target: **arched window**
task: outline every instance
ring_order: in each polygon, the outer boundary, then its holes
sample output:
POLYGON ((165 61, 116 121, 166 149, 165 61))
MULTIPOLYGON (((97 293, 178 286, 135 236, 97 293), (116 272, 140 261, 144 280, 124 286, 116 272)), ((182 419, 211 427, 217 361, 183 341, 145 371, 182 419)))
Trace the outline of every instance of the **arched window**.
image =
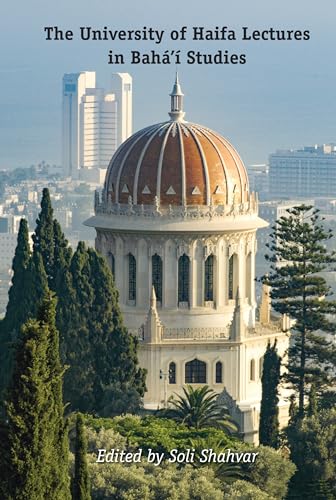
POLYGON ((176 366, 175 362, 171 362, 169 365, 169 384, 176 384, 176 366))
POLYGON ((214 267, 213 262, 214 264, 214 259, 213 255, 209 255, 205 262, 205 275, 204 277, 205 281, 204 296, 204 300, 207 301, 213 301, 213 279, 214 267))
POLYGON ((134 256, 130 253, 128 256, 128 265, 129 271, 128 275, 129 281, 129 292, 128 297, 130 301, 135 301, 136 299, 136 260, 134 256))
POLYGON ((108 255, 109 259, 109 263, 112 275, 113 275, 113 278, 115 278, 115 260, 114 255, 110 252, 108 255))
POLYGON ((216 364, 216 383, 222 383, 223 381, 223 369, 222 362, 218 361, 216 364))
POLYGON ((255 381, 255 361, 253 358, 250 362, 250 381, 255 381))
POLYGON ((229 259, 229 269, 228 282, 229 280, 228 287, 228 297, 231 301, 233 298, 233 266, 234 268, 233 259, 233 254, 229 259))
POLYGON ((235 295, 237 291, 237 254, 234 254, 230 257, 229 262, 228 283, 228 296, 229 300, 231 300, 235 299, 235 295))
POLYGON ((179 258, 178 265, 178 302, 189 302, 189 262, 190 264, 189 258, 185 253, 179 258))
POLYGON ((195 359, 191 361, 186 363, 185 368, 185 382, 188 383, 206 383, 206 363, 197 359, 195 359))
POLYGON ((264 357, 262 356, 259 360, 259 379, 263 378, 262 377, 263 367, 264 357))
POLYGON ((162 260, 160 256, 156 254, 152 256, 152 285, 154 286, 156 297, 159 302, 162 302, 162 260))

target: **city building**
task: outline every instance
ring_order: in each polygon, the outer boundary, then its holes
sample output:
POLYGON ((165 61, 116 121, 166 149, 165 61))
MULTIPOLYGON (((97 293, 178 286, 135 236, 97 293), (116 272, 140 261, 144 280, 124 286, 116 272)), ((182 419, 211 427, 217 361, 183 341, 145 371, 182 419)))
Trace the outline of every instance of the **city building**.
POLYGON ((250 165, 247 168, 249 180, 250 192, 257 192, 260 200, 264 200, 268 199, 269 195, 269 169, 268 165, 264 164, 256 164, 250 165))
POLYGON ((126 73, 117 73, 111 76, 112 89, 108 92, 101 88, 97 88, 95 72, 82 72, 74 74, 66 74, 63 78, 63 166, 65 175, 73 178, 91 182, 98 182, 104 178, 109 161, 119 145, 131 135, 132 131, 132 77, 126 73))
POLYGON ((321 146, 309 146, 305 147, 301 150, 281 150, 270 155, 269 162, 269 182, 270 198, 273 199, 283 198, 288 199, 300 197, 335 197, 336 189, 336 146, 333 144, 326 144, 321 146))
MULTIPOLYGON (((110 162, 102 193, 95 194, 95 215, 85 223, 97 230, 96 247, 108 260, 119 292, 119 299, 125 323, 131 333, 138 336, 140 341, 139 359, 141 366, 147 369, 145 408, 154 409, 166 406, 170 396, 182 392, 183 385, 189 384, 195 387, 206 384, 218 393, 221 402, 227 406, 238 423, 246 441, 257 442, 261 394, 261 378, 263 358, 268 341, 272 343, 276 338, 280 356, 285 353, 288 343, 285 326, 271 320, 269 290, 264 290, 260 321, 256 321, 255 275, 256 231, 268 224, 258 216, 258 201, 254 194, 250 193, 247 172, 237 152, 225 138, 206 127, 184 121, 182 88, 176 79, 171 96, 170 120, 144 128, 133 135, 121 145, 110 162)), ((283 425, 287 420, 288 403, 281 396, 280 419, 283 425)))
POLYGON ((62 129, 62 165, 66 176, 77 178, 80 167, 80 107, 82 99, 88 88, 96 88, 96 77, 95 72, 89 72, 84 72, 69 74, 64 74, 63 81, 62 129))

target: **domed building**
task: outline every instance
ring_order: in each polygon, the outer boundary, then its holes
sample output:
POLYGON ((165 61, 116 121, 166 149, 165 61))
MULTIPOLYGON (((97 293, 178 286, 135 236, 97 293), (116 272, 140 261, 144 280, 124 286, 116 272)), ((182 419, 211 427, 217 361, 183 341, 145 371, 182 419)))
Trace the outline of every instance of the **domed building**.
MULTIPOLYGON (((268 291, 264 288, 259 322, 256 321, 255 274, 256 231, 268 224, 258 217, 258 199, 254 193, 250 193, 247 172, 239 155, 227 139, 208 128, 184 120, 183 95, 177 76, 171 96, 170 120, 147 127, 135 133, 120 146, 110 161, 102 194, 95 194, 95 215, 85 223, 97 229, 96 248, 106 257, 113 273, 126 326, 132 334, 139 336, 140 342, 139 358, 141 366, 147 369, 147 390, 143 404, 149 409, 164 407, 172 394, 182 392, 183 385, 189 384, 195 387, 206 384, 216 391, 239 424, 246 441, 257 442, 261 389, 262 362, 267 343, 277 338, 279 353, 284 354, 289 341, 280 324, 270 322, 270 303, 268 291)), ((280 420, 286 420, 287 405, 283 400, 280 405, 280 420)))

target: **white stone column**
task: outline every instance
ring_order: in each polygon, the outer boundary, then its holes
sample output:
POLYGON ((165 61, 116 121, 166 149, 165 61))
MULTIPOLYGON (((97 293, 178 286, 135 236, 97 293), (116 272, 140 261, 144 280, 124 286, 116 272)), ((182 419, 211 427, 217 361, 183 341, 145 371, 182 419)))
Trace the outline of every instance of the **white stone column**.
POLYGON ((215 295, 216 307, 219 308, 224 306, 226 302, 226 296, 228 287, 227 280, 226 260, 227 248, 225 242, 220 240, 217 246, 217 254, 215 258, 215 271, 216 275, 215 284, 215 295))
POLYGON ((246 296, 246 286, 245 282, 246 270, 246 262, 245 247, 245 243, 241 235, 239 239, 238 250, 238 285, 240 293, 240 295, 244 300, 246 296))
POLYGON ((256 305, 255 288, 255 273, 256 265, 255 267, 256 261, 256 233, 254 233, 251 244, 251 296, 251 304, 254 308, 256 305))

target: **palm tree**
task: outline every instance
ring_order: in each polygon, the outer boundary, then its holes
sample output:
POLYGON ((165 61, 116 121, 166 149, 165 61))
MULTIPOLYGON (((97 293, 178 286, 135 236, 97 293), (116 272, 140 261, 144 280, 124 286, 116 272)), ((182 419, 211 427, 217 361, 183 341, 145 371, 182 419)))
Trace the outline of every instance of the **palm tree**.
MULTIPOLYGON (((221 483, 230 484, 239 479, 246 480, 250 477, 246 464, 238 463, 219 463, 212 461, 207 464, 207 466, 212 468, 215 472, 216 477, 221 480, 221 483)), ((199 460, 203 450, 211 450, 217 454, 226 452, 228 445, 228 443, 221 439, 210 437, 212 436, 204 438, 190 439, 190 445, 195 451, 196 460, 193 464, 194 468, 204 466, 199 460)))
POLYGON ((183 423, 189 427, 193 427, 197 429, 204 427, 215 427, 224 429, 231 433, 238 430, 237 426, 228 413, 227 408, 217 403, 217 393, 206 385, 195 389, 188 384, 183 390, 184 394, 183 396, 175 394, 176 398, 172 397, 169 401, 170 407, 166 410, 165 415, 173 419, 178 422, 183 423))

